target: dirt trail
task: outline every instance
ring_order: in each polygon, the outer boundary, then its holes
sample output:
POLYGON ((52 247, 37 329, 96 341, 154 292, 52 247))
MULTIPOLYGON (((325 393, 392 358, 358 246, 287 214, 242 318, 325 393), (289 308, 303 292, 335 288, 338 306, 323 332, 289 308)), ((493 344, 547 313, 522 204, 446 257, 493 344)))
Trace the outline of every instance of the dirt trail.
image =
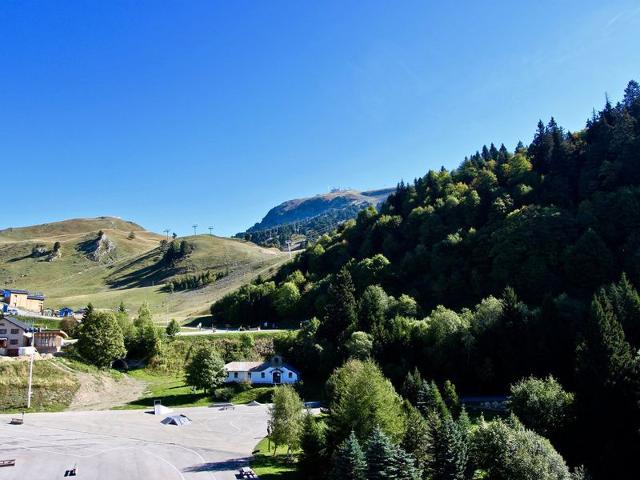
POLYGON ((126 375, 116 379, 107 373, 99 373, 95 374, 82 372, 78 371, 56 362, 54 364, 59 368, 73 374, 79 382, 80 386, 67 410, 75 411, 98 410, 107 410, 117 406, 123 405, 131 401, 141 398, 146 390, 147 386, 145 382, 138 380, 126 375))

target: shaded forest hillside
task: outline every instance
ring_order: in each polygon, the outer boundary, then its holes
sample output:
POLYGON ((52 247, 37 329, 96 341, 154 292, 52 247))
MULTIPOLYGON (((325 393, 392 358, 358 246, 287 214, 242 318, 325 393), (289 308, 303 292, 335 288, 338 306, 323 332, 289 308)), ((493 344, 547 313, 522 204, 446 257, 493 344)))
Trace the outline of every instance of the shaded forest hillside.
POLYGON ((631 81, 621 101, 594 112, 581 132, 567 132, 553 119, 539 123, 531 145, 518 144, 513 151, 491 144, 465 159, 457 169, 432 171, 410 183, 401 183, 379 210, 368 208, 330 234, 326 234, 278 272, 272 281, 257 281, 226 296, 210 308, 216 322, 232 323, 274 320, 306 320, 301 330, 277 341, 276 350, 296 362, 306 381, 324 382, 335 368, 354 358, 372 358, 407 399, 413 375, 443 383, 451 379, 464 395, 503 395, 517 382, 532 376, 543 378, 551 375, 576 395, 569 422, 549 437, 571 465, 585 464, 594 478, 629 478, 640 451, 640 296, 636 289, 640 284, 640 85, 631 81))

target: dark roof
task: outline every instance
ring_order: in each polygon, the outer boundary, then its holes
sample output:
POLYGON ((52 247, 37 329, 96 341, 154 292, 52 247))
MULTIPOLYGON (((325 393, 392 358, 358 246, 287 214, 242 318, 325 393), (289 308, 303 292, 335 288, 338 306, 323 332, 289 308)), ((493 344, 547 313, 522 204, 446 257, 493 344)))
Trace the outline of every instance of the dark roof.
POLYGON ((3 319, 8 321, 26 332, 32 332, 36 330, 34 328, 19 320, 14 317, 6 316, 4 316, 3 319))
POLYGON ((258 367, 251 370, 252 371, 261 371, 265 370, 269 368, 273 368, 275 369, 282 368, 287 369, 299 375, 300 374, 299 370, 298 370, 289 364, 284 362, 278 365, 273 365, 269 360, 258 367))
POLYGON ((263 362, 246 362, 238 361, 227 363, 225 367, 227 371, 233 372, 237 371, 242 372, 261 372, 271 367, 276 368, 285 368, 299 375, 301 374, 298 370, 289 364, 284 362, 276 364, 275 365, 273 359, 263 362))
POLYGON ((14 289, 4 289, 4 292, 6 292, 20 294, 26 294, 30 293, 26 290, 14 289))
POLYGON ((45 301, 45 296, 43 295, 28 295, 27 297, 28 299, 41 300, 45 301))

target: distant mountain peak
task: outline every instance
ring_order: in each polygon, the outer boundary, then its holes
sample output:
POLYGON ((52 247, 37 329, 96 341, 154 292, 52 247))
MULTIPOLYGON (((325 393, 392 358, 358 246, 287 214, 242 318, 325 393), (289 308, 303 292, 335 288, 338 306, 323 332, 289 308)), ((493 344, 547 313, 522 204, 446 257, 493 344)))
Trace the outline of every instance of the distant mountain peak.
POLYGON ((369 206, 377 206, 385 200, 396 188, 388 188, 365 191, 333 188, 329 192, 286 201, 269 210, 262 220, 251 227, 245 232, 236 235, 245 238, 260 244, 284 247, 291 237, 297 235, 298 239, 314 238, 321 234, 334 228, 339 224, 356 216, 359 211, 369 206))

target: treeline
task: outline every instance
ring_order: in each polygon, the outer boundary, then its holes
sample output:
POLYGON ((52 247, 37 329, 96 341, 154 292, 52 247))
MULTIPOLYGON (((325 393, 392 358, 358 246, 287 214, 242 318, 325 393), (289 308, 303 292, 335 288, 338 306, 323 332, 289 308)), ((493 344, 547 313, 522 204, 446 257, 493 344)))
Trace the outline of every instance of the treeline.
POLYGON ((530 375, 556 377, 576 395, 575 422, 556 442, 570 464, 586 463, 595 478, 628 478, 633 459, 640 453, 638 363, 640 304, 634 285, 640 285, 640 86, 630 81, 622 101, 593 114, 582 132, 566 132, 552 119, 545 125, 540 122, 530 146, 518 145, 513 152, 491 144, 468 158, 454 171, 431 171, 411 184, 402 183, 377 212, 370 207, 332 233, 323 236, 268 282, 257 282, 229 295, 211 309, 217 322, 312 318, 300 332, 281 341, 278 350, 299 362, 304 376, 322 381, 349 356, 370 354, 398 387, 404 374, 416 367, 422 375, 440 382, 450 377, 466 393, 503 393, 510 384, 530 375))
POLYGON ((175 265, 178 261, 183 259, 193 252, 195 248, 194 245, 186 240, 179 240, 174 238, 172 241, 168 242, 165 240, 161 240, 160 244, 160 248, 163 253, 162 263, 169 266, 175 265))
POLYGON ((310 413, 304 414, 303 405, 294 389, 288 385, 278 388, 274 394, 270 421, 269 438, 275 449, 279 445, 287 445, 289 450, 302 449, 297 466, 301 478, 314 479, 465 480, 488 478, 495 480, 585 480, 589 477, 582 465, 571 469, 542 432, 554 434, 562 429, 571 416, 573 398, 552 378, 542 380, 533 378, 525 379, 512 387, 512 407, 510 415, 487 421, 481 416, 470 417, 459 399, 455 386, 449 381, 441 385, 422 379, 419 373, 410 373, 400 392, 396 390, 372 361, 351 359, 334 371, 328 382, 328 411, 326 416, 316 417, 310 413))
POLYGON ((364 207, 356 205, 351 205, 343 208, 330 210, 324 213, 308 219, 282 225, 278 225, 264 230, 249 230, 246 232, 237 234, 236 237, 264 246, 275 247, 283 249, 287 248, 287 242, 294 236, 304 236, 307 242, 314 242, 324 233, 335 229, 338 225, 347 220, 355 218, 359 212, 364 207))
POLYGON ((228 270, 213 273, 208 270, 206 272, 199 274, 190 274, 182 276, 168 282, 167 289, 171 291, 177 291, 201 288, 227 276, 229 272, 228 270))

